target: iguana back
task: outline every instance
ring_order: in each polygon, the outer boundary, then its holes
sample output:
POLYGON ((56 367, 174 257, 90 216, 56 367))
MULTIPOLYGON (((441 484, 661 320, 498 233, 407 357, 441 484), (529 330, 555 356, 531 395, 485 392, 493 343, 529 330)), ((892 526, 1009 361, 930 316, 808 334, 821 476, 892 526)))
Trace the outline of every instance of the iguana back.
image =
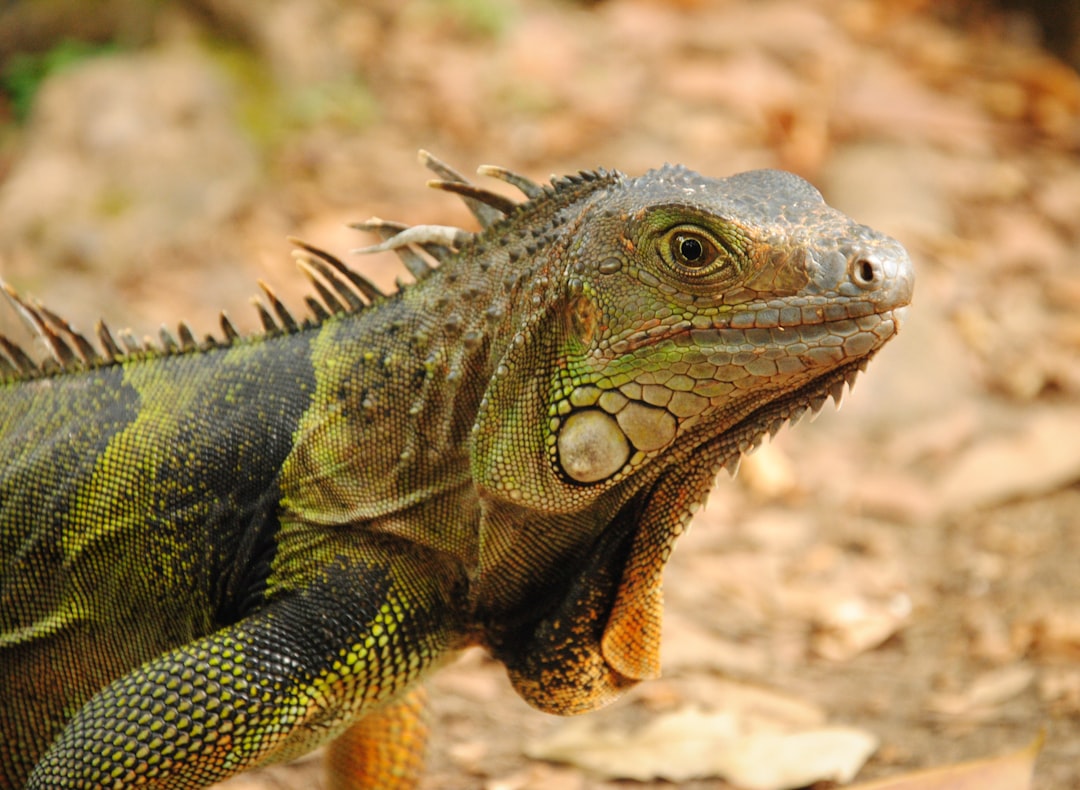
POLYGON ((635 178, 600 170, 542 187, 497 167, 483 170, 524 190, 523 205, 474 186, 429 156, 443 188, 463 195, 484 227, 480 233, 372 221, 364 225, 400 254, 418 283, 387 296, 325 252, 301 245, 299 258, 314 284, 310 319, 298 322, 269 291, 262 336, 241 339, 224 317, 221 338, 197 342, 186 326, 154 348, 99 330, 96 347, 47 309, 11 297, 48 345, 53 360, 39 366, 9 340, 0 340, 0 627, 0 786, 199 787, 256 764, 293 757, 328 739, 335 786, 411 787, 424 728, 414 682, 464 645, 482 644, 506 664, 515 687, 533 705, 558 714, 590 710, 659 671, 660 574, 671 547, 717 474, 768 433, 839 392, 894 333, 913 286, 910 263, 899 245, 828 208, 809 184, 770 170, 715 181, 672 166, 635 178))
POLYGON ((0 403, 0 573, 0 641, 0 721, 2 765, 22 764, 17 777, 25 775, 68 718, 96 691, 149 658, 241 618, 257 605, 266 583, 277 520, 277 475, 314 386, 313 370, 301 336, 199 354, 138 360, 6 386, 0 403), (26 695, 40 695, 33 716, 27 716, 26 695))

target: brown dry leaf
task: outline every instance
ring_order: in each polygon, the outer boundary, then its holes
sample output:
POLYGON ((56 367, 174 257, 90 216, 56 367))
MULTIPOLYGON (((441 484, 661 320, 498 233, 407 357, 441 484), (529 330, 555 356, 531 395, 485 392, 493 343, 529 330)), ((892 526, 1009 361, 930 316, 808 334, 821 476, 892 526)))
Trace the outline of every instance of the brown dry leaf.
POLYGON ((1039 675, 1038 691, 1040 699, 1049 706, 1054 713, 1061 715, 1080 715, 1080 667, 1066 666, 1046 667, 1039 675))
POLYGON ((717 773, 745 790, 781 790, 812 785, 822 781, 849 782, 878 747, 877 738, 864 730, 847 727, 827 727, 816 730, 790 734, 761 733, 740 738, 717 753, 717 773))
POLYGON ((970 602, 964 613, 964 623, 970 635, 970 652, 973 657, 999 665, 1005 665, 1019 661, 1028 646, 1014 638, 1003 612, 997 607, 982 599, 975 599, 970 602))
POLYGON ((982 713, 1015 697, 1031 686, 1035 679, 1035 671, 1032 667, 1022 664, 1016 664, 984 673, 976 678, 963 693, 955 694, 939 694, 931 701, 931 705, 936 711, 950 715, 969 715, 982 713))
POLYGON ((558 767, 539 764, 532 764, 524 769, 505 776, 492 779, 484 783, 484 790, 582 790, 584 786, 584 779, 578 772, 558 767))
POLYGON ((598 717, 572 720, 552 734, 526 746, 525 753, 530 758, 571 764, 608 778, 634 779, 640 781, 656 778, 666 778, 673 781, 711 775, 710 751, 715 751, 715 744, 732 740, 737 736, 739 727, 736 717, 730 713, 707 714, 696 710, 685 709, 674 713, 657 717, 635 732, 607 727, 598 717))
POLYGON ((868 529, 864 537, 867 550, 860 555, 830 543, 817 544, 791 560, 776 595, 785 612, 809 621, 814 627, 812 649, 819 656, 836 661, 845 661, 879 646, 905 626, 911 614, 912 604, 908 593, 907 570, 898 560, 888 544, 873 545, 873 533, 868 529))
POLYGON ((954 512, 997 504, 1016 498, 1034 496, 1051 491, 1080 479, 1080 409, 1064 406, 1030 412, 1011 434, 990 436, 972 447, 955 460, 941 482, 938 490, 945 507, 954 512))
POLYGON ((1027 790, 1032 786, 1031 782, 1035 760, 1045 737, 1040 735, 1032 744, 1019 751, 1007 755, 917 772, 898 777, 853 786, 848 790, 1027 790))
POLYGON ((744 644, 734 640, 721 638, 692 619, 677 612, 665 613, 661 653, 661 663, 665 673, 688 669, 706 669, 733 675, 766 675, 769 667, 769 656, 765 646, 758 644, 744 644))
POLYGON ((903 628, 911 613, 912 605, 908 596, 900 592, 887 599, 879 601, 856 597, 834 596, 826 593, 822 595, 815 625, 817 629, 813 641, 814 652, 821 657, 838 662, 849 660, 862 653, 877 647, 903 628))
POLYGON ((750 682, 742 682, 710 674, 690 675, 665 681, 680 698, 710 711, 722 711, 735 717, 744 732, 798 732, 814 730, 827 726, 827 711, 819 705, 803 697, 786 693, 784 691, 750 682))
POLYGON ((648 724, 634 731, 609 729, 596 717, 572 721, 553 735, 530 745, 525 752, 529 757, 572 764, 607 778, 617 779, 685 781, 692 778, 721 777, 745 790, 785 790, 824 781, 848 782, 878 746, 875 735, 850 727, 825 726, 796 732, 748 730, 745 722, 730 712, 708 713, 688 708, 652 719, 648 724))
POLYGON ((1035 646, 1043 656, 1056 656, 1068 659, 1080 657, 1080 606, 1063 602, 1054 602, 1042 605, 1043 611, 1039 612, 1034 623, 1035 646))

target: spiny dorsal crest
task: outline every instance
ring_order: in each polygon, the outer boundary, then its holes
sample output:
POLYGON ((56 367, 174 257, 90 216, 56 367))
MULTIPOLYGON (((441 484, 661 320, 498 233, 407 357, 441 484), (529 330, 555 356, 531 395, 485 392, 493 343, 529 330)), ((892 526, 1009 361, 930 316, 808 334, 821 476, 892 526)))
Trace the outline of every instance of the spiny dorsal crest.
MULTIPOLYGON (((601 170, 553 179, 549 185, 540 185, 526 177, 497 166, 482 165, 477 172, 516 187, 527 199, 521 203, 476 185, 423 149, 419 154, 419 161, 438 176, 427 185, 460 196, 481 226, 479 234, 454 227, 430 225, 412 226, 373 218, 350 227, 374 233, 381 242, 354 251, 362 254, 393 250, 399 257, 410 274, 420 282, 440 264, 472 243, 497 233, 532 208, 541 209, 553 199, 568 203, 621 176, 617 173, 601 170)), ((40 362, 7 337, 0 335, 0 382, 38 378, 141 358, 190 352, 232 345, 243 339, 224 311, 220 315, 220 338, 207 333, 200 342, 186 323, 180 321, 175 334, 163 326, 157 338, 138 339, 128 329, 114 334, 102 320, 95 325, 96 345, 68 322, 38 302, 25 299, 2 280, 0 286, 16 310, 47 349, 48 355, 40 362)), ((333 316, 358 312, 388 295, 335 256, 295 238, 289 239, 296 247, 292 255, 316 292, 304 298, 311 315, 298 322, 266 283, 257 281, 266 299, 252 298, 264 332, 251 339, 298 331, 318 324, 333 316)))

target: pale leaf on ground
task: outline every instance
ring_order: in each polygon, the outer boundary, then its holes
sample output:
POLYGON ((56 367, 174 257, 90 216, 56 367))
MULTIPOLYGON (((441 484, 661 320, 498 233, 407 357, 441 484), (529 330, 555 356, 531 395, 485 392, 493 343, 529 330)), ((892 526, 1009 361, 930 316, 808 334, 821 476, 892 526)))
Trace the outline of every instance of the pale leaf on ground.
POLYGON ((484 790, 582 790, 585 781, 577 772, 564 768, 534 763, 524 769, 505 776, 489 779, 484 785, 484 790))
POLYGON ((1041 734, 1032 744, 1019 751, 1007 755, 911 773, 901 776, 852 786, 849 790, 1030 790, 1035 760, 1043 742, 1041 734))
POLYGON ((667 684, 676 691, 685 702, 708 711, 721 712, 734 716, 739 723, 741 732, 797 732, 814 730, 827 725, 827 711, 807 698, 754 682, 745 682, 710 674, 689 674, 682 677, 667 679, 667 684))
POLYGON ((1035 496, 1062 487, 1080 479, 1080 410, 1070 406, 1041 410, 1024 419, 1011 434, 988 436, 952 462, 949 470, 942 478, 939 489, 942 502, 954 512, 997 504, 1015 498, 1035 496))
POLYGON ((841 662, 880 645, 903 627, 911 613, 911 603, 906 594, 899 593, 886 600, 880 601, 863 598, 838 598, 830 600, 831 596, 823 595, 817 624, 818 630, 813 641, 814 651, 824 658, 841 662))
POLYGON ((1035 679, 1035 671, 1032 667, 1022 664, 1015 664, 984 673, 976 678, 963 692, 956 694, 938 694, 930 702, 935 711, 951 715, 969 715, 982 713, 1013 698, 1027 689, 1035 679))
POLYGON ((823 727, 797 732, 769 731, 748 732, 740 719, 729 712, 709 713, 687 709, 658 717, 636 731, 602 730, 596 718, 572 721, 554 735, 526 749, 531 758, 570 763, 607 778, 644 781, 660 778, 678 782, 693 778, 722 777, 745 790, 786 790, 826 780, 848 782, 877 747, 877 739, 867 732, 847 727, 823 727))

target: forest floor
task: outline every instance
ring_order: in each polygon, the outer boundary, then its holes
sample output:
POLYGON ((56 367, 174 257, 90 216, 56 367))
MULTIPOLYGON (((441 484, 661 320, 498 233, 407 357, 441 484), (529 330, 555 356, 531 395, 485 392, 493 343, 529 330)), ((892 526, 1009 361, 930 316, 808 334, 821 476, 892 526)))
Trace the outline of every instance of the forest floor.
MULTIPOLYGON (((513 693, 499 664, 472 652, 430 681, 435 719, 428 788, 507 790, 666 787, 693 758, 674 748, 708 726, 791 731, 845 728, 873 744, 859 780, 1021 751, 1044 735, 1034 787, 1080 788, 1080 76, 1033 45, 1023 25, 988 15, 946 23, 919 0, 688 0, 373 2, 279 0, 271 9, 222 0, 158 5, 103 56, 79 56, 40 85, 28 118, 0 129, 0 276, 84 328, 101 315, 146 334, 181 318, 209 330, 222 307, 249 330, 257 324, 246 303, 260 277, 296 306, 306 292, 283 239, 292 234, 340 254, 367 241, 343 225, 373 215, 414 223, 470 224, 458 202, 427 189, 415 149, 427 148, 465 172, 489 162, 538 178, 602 166, 636 174, 671 160, 716 177, 759 166, 792 169, 819 185, 830 204, 904 242, 917 264, 916 298, 900 336, 876 359, 840 411, 785 431, 747 460, 737 478, 723 477, 666 571, 665 675, 597 714, 569 721, 534 712, 513 693), (646 728, 659 720, 670 724, 669 741, 646 728)), ((317 757, 232 780, 231 788, 316 787, 317 757)), ((386 288, 405 273, 390 256, 350 260, 386 288)), ((679 783, 700 789, 732 787, 715 775, 679 783)), ((0 314, 0 331, 18 332, 13 316, 0 314)))

